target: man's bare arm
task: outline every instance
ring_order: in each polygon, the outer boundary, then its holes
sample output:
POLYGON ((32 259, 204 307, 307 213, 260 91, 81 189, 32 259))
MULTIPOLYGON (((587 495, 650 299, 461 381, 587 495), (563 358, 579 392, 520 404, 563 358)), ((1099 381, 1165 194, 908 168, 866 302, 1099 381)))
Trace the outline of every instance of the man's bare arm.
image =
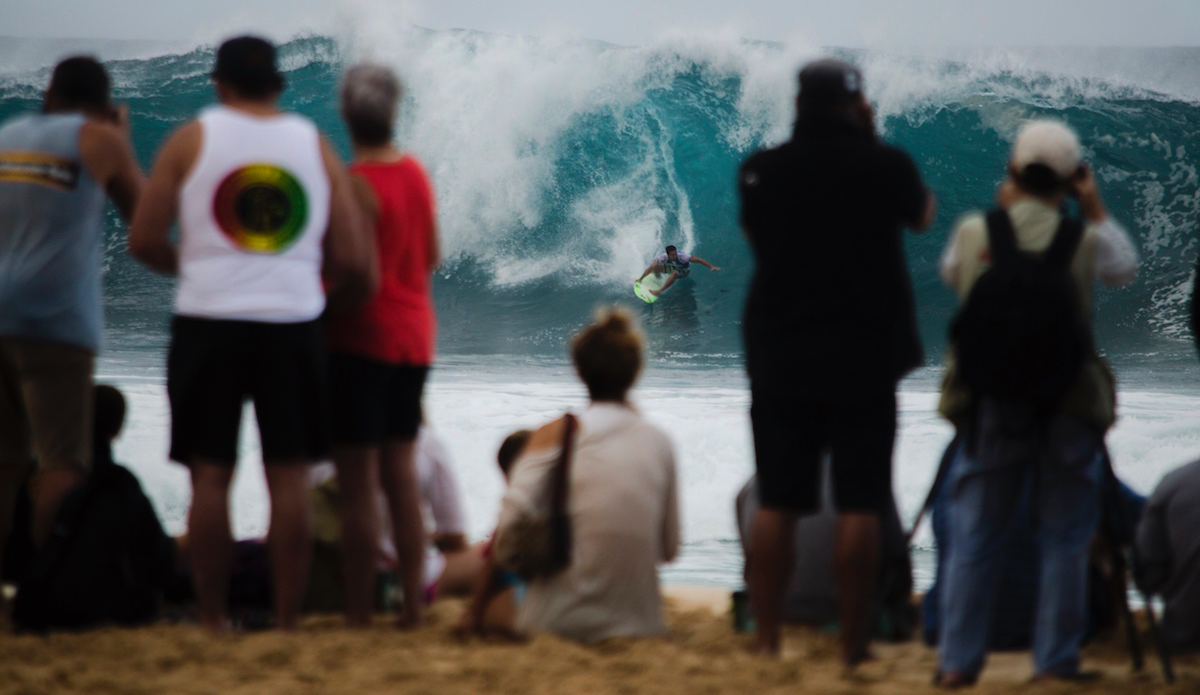
POLYGON ((374 295, 379 285, 379 271, 374 236, 374 225, 369 226, 364 218, 364 211, 357 201, 354 186, 341 164, 339 157, 326 140, 322 137, 321 144, 323 162, 330 182, 330 213, 328 229, 324 239, 324 261, 322 271, 329 292, 336 295, 336 303, 343 307, 364 301, 374 295))
POLYGON ((722 269, 715 266, 708 261, 704 259, 694 255, 693 254, 690 258, 692 262, 698 263, 707 267, 712 271, 717 271, 722 269))
POLYGON ((128 242, 131 255, 140 262, 155 271, 167 275, 177 275, 179 266, 178 250, 170 241, 169 232, 177 218, 179 193, 183 182, 199 155, 203 134, 201 125, 194 121, 185 125, 170 138, 160 151, 130 226, 128 242))
POLYGON ((83 163, 91 177, 104 189, 122 217, 127 223, 131 221, 145 184, 145 179, 133 153, 126 124, 120 121, 112 123, 91 119, 80 130, 79 145, 83 163))
POLYGON ((920 217, 911 223, 910 227, 915 232, 923 232, 929 229, 936 218, 936 213, 937 209, 936 198, 932 191, 927 191, 925 205, 920 217))
POLYGON ((638 279, 639 282, 652 272, 654 272, 659 264, 656 262, 652 262, 650 266, 648 266, 642 275, 638 279))

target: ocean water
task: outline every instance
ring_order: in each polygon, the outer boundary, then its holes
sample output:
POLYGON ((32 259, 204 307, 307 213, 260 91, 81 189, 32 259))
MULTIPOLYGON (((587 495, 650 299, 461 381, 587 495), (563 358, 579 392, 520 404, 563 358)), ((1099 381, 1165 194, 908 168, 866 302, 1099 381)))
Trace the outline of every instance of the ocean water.
MULTIPOLYGON (((378 22, 347 36, 298 38, 279 47, 289 84, 282 104, 313 118, 344 154, 349 154, 336 103, 337 77, 348 61, 364 56, 393 65, 407 85, 398 130, 400 143, 423 159, 434 180, 446 261, 435 278, 440 357, 427 391, 428 419, 452 451, 473 537, 484 538, 492 527, 501 487, 493 452, 508 431, 538 424, 586 401, 566 359, 565 343, 600 304, 635 303, 629 285, 665 243, 673 243, 725 268, 713 274, 700 267, 653 306, 634 305, 648 336, 648 367, 633 396, 640 410, 671 433, 678 451, 686 546, 679 563, 664 572, 669 581, 731 585, 740 583, 741 563, 732 510, 732 498, 753 467, 739 322, 753 261, 737 223, 736 169, 747 154, 788 137, 796 69, 807 59, 832 52, 862 65, 883 138, 908 150, 939 199, 939 219, 931 231, 906 239, 928 365, 903 383, 894 479, 902 516, 911 520, 922 501, 951 428, 935 414, 939 354, 956 299, 936 278, 936 261, 958 216, 989 205, 1015 131, 1030 116, 1062 117, 1078 130, 1112 213, 1134 236, 1144 262, 1138 281, 1124 290, 1100 289, 1094 303, 1097 338, 1121 380, 1121 420, 1109 437, 1116 468, 1137 490, 1148 493, 1164 472, 1200 454, 1200 378, 1186 316, 1195 265, 1200 197, 1200 49, 1057 49, 945 51, 937 54, 834 50, 682 35, 639 47, 458 31, 430 31, 378 22)), ((173 281, 152 275, 127 257, 121 225, 110 211, 105 262, 106 348, 99 367, 100 379, 120 385, 131 398, 130 420, 116 453, 140 476, 169 530, 182 532, 190 496, 185 469, 166 461, 168 421, 163 369, 173 281)), ((130 105, 136 154, 146 167, 169 132, 214 99, 208 79, 213 47, 104 43, 81 46, 109 61, 116 99, 130 105)), ((37 109, 53 60, 82 47, 77 43, 0 39, 0 119, 37 109)), ((253 428, 247 426, 234 494, 235 531, 240 538, 264 533, 268 508, 253 428)), ((917 535, 918 584, 929 578, 928 531, 917 535)), ((798 258, 796 273, 820 258, 798 258)))

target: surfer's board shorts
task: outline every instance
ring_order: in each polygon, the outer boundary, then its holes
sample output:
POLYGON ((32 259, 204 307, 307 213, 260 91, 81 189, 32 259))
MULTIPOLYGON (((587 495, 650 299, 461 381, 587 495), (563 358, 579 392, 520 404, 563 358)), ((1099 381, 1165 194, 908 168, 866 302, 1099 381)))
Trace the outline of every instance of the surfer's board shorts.
POLYGON ((805 401, 774 394, 753 394, 751 415, 761 507, 806 514, 820 509, 822 454, 828 450, 831 455, 835 507, 840 511, 882 512, 888 507, 891 497, 891 467, 896 425, 896 404, 894 392, 847 403, 805 401))
POLYGON ((421 420, 421 400, 429 367, 403 364, 391 364, 350 355, 334 354, 328 359, 333 403, 333 441, 339 446, 372 447, 387 441, 412 441, 416 438, 421 420))
POLYGON ((94 397, 93 371, 94 355, 86 349, 68 344, 42 340, 2 337, 0 341, 0 466, 25 466, 32 458, 42 467, 54 466, 89 471, 91 462, 94 397))
POLYGON ((682 279, 686 277, 690 274, 690 265, 685 267, 681 266, 673 265, 669 263, 662 263, 662 267, 665 273, 669 275, 672 272, 676 273, 676 279, 682 279))
POLYGON ((265 464, 285 462, 308 463, 329 455, 329 394, 324 343, 324 326, 319 320, 282 324, 176 316, 172 323, 172 342, 168 353, 167 386, 171 409, 171 459, 188 465, 195 457, 232 466, 236 463, 240 424, 245 400, 253 401, 265 464))

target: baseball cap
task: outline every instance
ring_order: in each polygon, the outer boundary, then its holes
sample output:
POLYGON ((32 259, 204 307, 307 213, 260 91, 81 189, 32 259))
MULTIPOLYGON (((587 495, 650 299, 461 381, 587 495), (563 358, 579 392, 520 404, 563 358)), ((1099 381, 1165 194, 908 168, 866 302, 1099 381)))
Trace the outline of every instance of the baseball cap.
POLYGON ((829 58, 813 61, 804 66, 799 74, 800 98, 809 103, 817 101, 834 102, 850 101, 859 97, 863 91, 863 80, 861 72, 853 65, 844 61, 829 58))
POLYGON ((277 69, 275 48, 271 43, 261 38, 252 36, 242 36, 225 41, 218 49, 212 76, 240 89, 253 92, 282 90, 284 85, 283 75, 277 69))
POLYGON ((1022 172, 1031 164, 1039 164, 1048 168, 1063 180, 1073 175, 1082 161, 1082 152, 1078 138, 1074 131, 1063 123, 1055 120, 1044 119, 1031 121, 1022 126, 1018 132, 1012 151, 1011 163, 1016 172, 1022 172))

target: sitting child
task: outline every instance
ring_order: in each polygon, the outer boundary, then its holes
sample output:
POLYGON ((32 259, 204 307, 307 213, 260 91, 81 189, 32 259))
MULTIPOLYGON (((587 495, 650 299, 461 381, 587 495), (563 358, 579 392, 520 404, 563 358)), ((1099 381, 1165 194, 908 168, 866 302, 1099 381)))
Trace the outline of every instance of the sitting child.
MULTIPOLYGON (((491 552, 492 538, 485 543, 483 555, 484 563, 479 573, 475 591, 460 621, 458 629, 461 633, 511 638, 515 636, 514 628, 517 608, 523 595, 524 585, 516 575, 500 568, 495 563, 491 552)), ((532 435, 532 431, 523 429, 510 434, 503 442, 497 454, 497 462, 507 483, 512 466, 532 435)))

